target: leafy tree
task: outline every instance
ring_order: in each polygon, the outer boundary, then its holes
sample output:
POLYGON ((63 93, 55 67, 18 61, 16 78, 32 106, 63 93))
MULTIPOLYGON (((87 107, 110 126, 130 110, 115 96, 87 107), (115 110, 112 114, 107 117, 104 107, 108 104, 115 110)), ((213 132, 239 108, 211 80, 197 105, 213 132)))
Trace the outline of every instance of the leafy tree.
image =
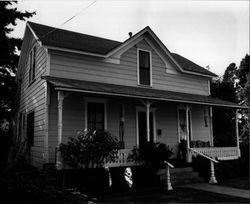
MULTIPOLYGON (((211 96, 214 97, 244 105, 249 105, 250 84, 249 67, 249 55, 246 55, 244 59, 243 58, 238 69, 235 63, 231 63, 227 68, 224 73, 223 77, 218 79, 211 84, 211 96)), ((214 114, 213 121, 215 137, 215 145, 225 145, 223 146, 235 145, 235 112, 231 110, 223 108, 214 108, 214 114)), ((240 110, 241 116, 240 120, 239 127, 240 138, 243 140, 248 139, 249 131, 249 127, 247 121, 247 110, 240 110)))
MULTIPOLYGON (((250 67, 250 57, 247 53, 245 57, 246 58, 243 58, 237 71, 238 82, 237 85, 237 95, 240 101, 240 104, 250 106, 250 71, 249 73, 250 67)), ((243 141, 249 141, 249 131, 250 125, 249 123, 250 113, 249 109, 244 109, 246 110, 241 110, 240 112, 242 116, 240 123, 239 130, 240 128, 240 136, 243 141)))
POLYGON ((231 63, 227 68, 224 73, 222 81, 222 83, 226 83, 227 85, 227 83, 231 85, 231 84, 233 85, 235 83, 237 68, 235 63, 231 63))
POLYGON ((9 26, 16 26, 16 20, 24 20, 33 16, 36 12, 24 12, 18 11, 15 7, 16 2, 5 1, 1 1, 0 4, 0 66, 0 126, 0 133, 1 143, 0 150, 0 160, 1 162, 0 167, 0 171, 5 169, 12 137, 11 133, 13 128, 6 128, 6 123, 7 125, 6 119, 10 120, 10 114, 12 109, 13 103, 12 103, 15 92, 15 74, 17 70, 18 59, 19 57, 17 53, 21 46, 22 40, 18 38, 13 38, 8 35, 14 30, 9 26))
MULTIPOLYGON (((214 141, 214 145, 217 146, 235 146, 236 144, 234 118, 235 120, 235 112, 229 109, 215 107, 214 109, 213 107, 213 121, 214 141)), ((237 68, 235 63, 231 63, 227 68, 224 73, 223 77, 215 81, 211 84, 211 96, 214 97, 233 102, 237 102, 236 92, 236 88, 235 84, 236 82, 236 78, 237 68)))
POLYGON ((15 93, 15 74, 17 70, 18 58, 17 50, 20 50, 22 41, 20 38, 15 38, 8 36, 14 29, 9 26, 16 26, 16 20, 24 20, 33 16, 36 12, 26 12, 28 11, 22 12, 17 10, 17 8, 13 7, 17 2, 1 1, 0 4, 0 63, 0 94, 1 92, 0 99, 0 114, 3 118, 10 113, 12 106, 12 100, 15 93))

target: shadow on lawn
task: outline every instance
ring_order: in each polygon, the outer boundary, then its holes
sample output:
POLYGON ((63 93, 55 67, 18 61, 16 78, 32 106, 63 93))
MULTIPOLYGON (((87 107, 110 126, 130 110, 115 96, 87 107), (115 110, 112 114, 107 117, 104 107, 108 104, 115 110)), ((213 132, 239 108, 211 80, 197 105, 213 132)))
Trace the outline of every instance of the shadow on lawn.
POLYGON ((180 188, 175 188, 173 191, 149 192, 146 191, 138 193, 123 195, 113 195, 102 197, 99 198, 99 203, 131 203, 135 204, 144 203, 249 203, 249 201, 250 200, 241 198, 223 195, 215 193, 206 192, 192 189, 180 188))

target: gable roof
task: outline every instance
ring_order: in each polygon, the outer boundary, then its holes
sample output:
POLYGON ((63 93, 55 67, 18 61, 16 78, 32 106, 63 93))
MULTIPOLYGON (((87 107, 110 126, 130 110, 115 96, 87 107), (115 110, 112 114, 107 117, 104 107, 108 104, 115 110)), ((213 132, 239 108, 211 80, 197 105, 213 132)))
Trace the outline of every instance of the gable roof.
POLYGON ((191 61, 179 55, 174 53, 170 53, 168 49, 165 46, 148 26, 143 29, 133 36, 122 43, 117 41, 112 40, 98 37, 79 33, 65 30, 52 27, 31 22, 28 22, 28 25, 32 30, 38 39, 43 45, 53 47, 62 48, 70 50, 80 51, 94 54, 98 54, 104 57, 117 50, 128 43, 133 39, 148 31, 151 32, 162 45, 164 49, 165 49, 184 71, 190 72, 195 74, 196 73, 203 74, 210 77, 216 77, 217 75, 213 73, 191 61))
POLYGON ((200 66, 186 58, 180 55, 175 53, 171 53, 171 54, 181 67, 185 70, 193 72, 198 72, 204 74, 211 75, 216 77, 217 75, 200 66))
POLYGON ((125 97, 141 99, 146 99, 164 101, 181 102, 195 104, 199 104, 215 106, 221 107, 240 108, 247 108, 249 107, 242 106, 232 102, 226 101, 208 96, 192 94, 183 93, 163 90, 159 90, 150 88, 138 87, 127 86, 95 82, 79 80, 62 78, 49 76, 43 76, 42 78, 54 85, 56 90, 62 90, 76 92, 82 92, 92 94, 97 94, 111 96, 125 97))
POLYGON ((89 52, 94 53, 102 54, 106 54, 121 44, 123 44, 120 42, 111 40, 93 36, 79 33, 56 28, 31 22, 28 22, 34 32, 41 42, 45 45, 76 50, 89 52))

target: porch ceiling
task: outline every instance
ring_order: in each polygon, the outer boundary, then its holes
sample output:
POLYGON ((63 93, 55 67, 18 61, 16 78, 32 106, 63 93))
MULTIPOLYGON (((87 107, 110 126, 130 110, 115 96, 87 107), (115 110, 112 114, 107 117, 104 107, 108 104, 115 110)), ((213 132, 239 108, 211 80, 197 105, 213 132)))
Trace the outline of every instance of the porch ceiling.
POLYGON ((97 94, 113 96, 117 96, 134 98, 155 100, 168 101, 196 104, 225 107, 236 108, 249 108, 247 107, 238 105, 238 104, 222 100, 208 96, 199 95, 176 92, 161 90, 157 90, 152 88, 136 87, 127 86, 111 84, 95 82, 78 80, 69 79, 47 76, 41 77, 54 85, 57 90, 62 90, 76 92, 92 93, 97 94))

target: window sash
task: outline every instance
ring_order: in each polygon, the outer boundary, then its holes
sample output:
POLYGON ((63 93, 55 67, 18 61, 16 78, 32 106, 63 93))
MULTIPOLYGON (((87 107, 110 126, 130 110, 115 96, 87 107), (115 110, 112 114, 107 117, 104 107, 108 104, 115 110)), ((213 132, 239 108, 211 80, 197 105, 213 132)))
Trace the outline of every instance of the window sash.
POLYGON ((32 112, 28 114, 27 117, 27 138, 28 144, 29 146, 33 146, 34 144, 34 112, 32 112))
POLYGON ((103 103, 99 103, 89 102, 91 103, 87 103, 87 125, 88 129, 92 131, 95 130, 104 130, 104 105, 103 103))
POLYGON ((139 50, 139 84, 144 85, 151 85, 151 71, 150 66, 151 68, 150 61, 150 52, 139 50))

